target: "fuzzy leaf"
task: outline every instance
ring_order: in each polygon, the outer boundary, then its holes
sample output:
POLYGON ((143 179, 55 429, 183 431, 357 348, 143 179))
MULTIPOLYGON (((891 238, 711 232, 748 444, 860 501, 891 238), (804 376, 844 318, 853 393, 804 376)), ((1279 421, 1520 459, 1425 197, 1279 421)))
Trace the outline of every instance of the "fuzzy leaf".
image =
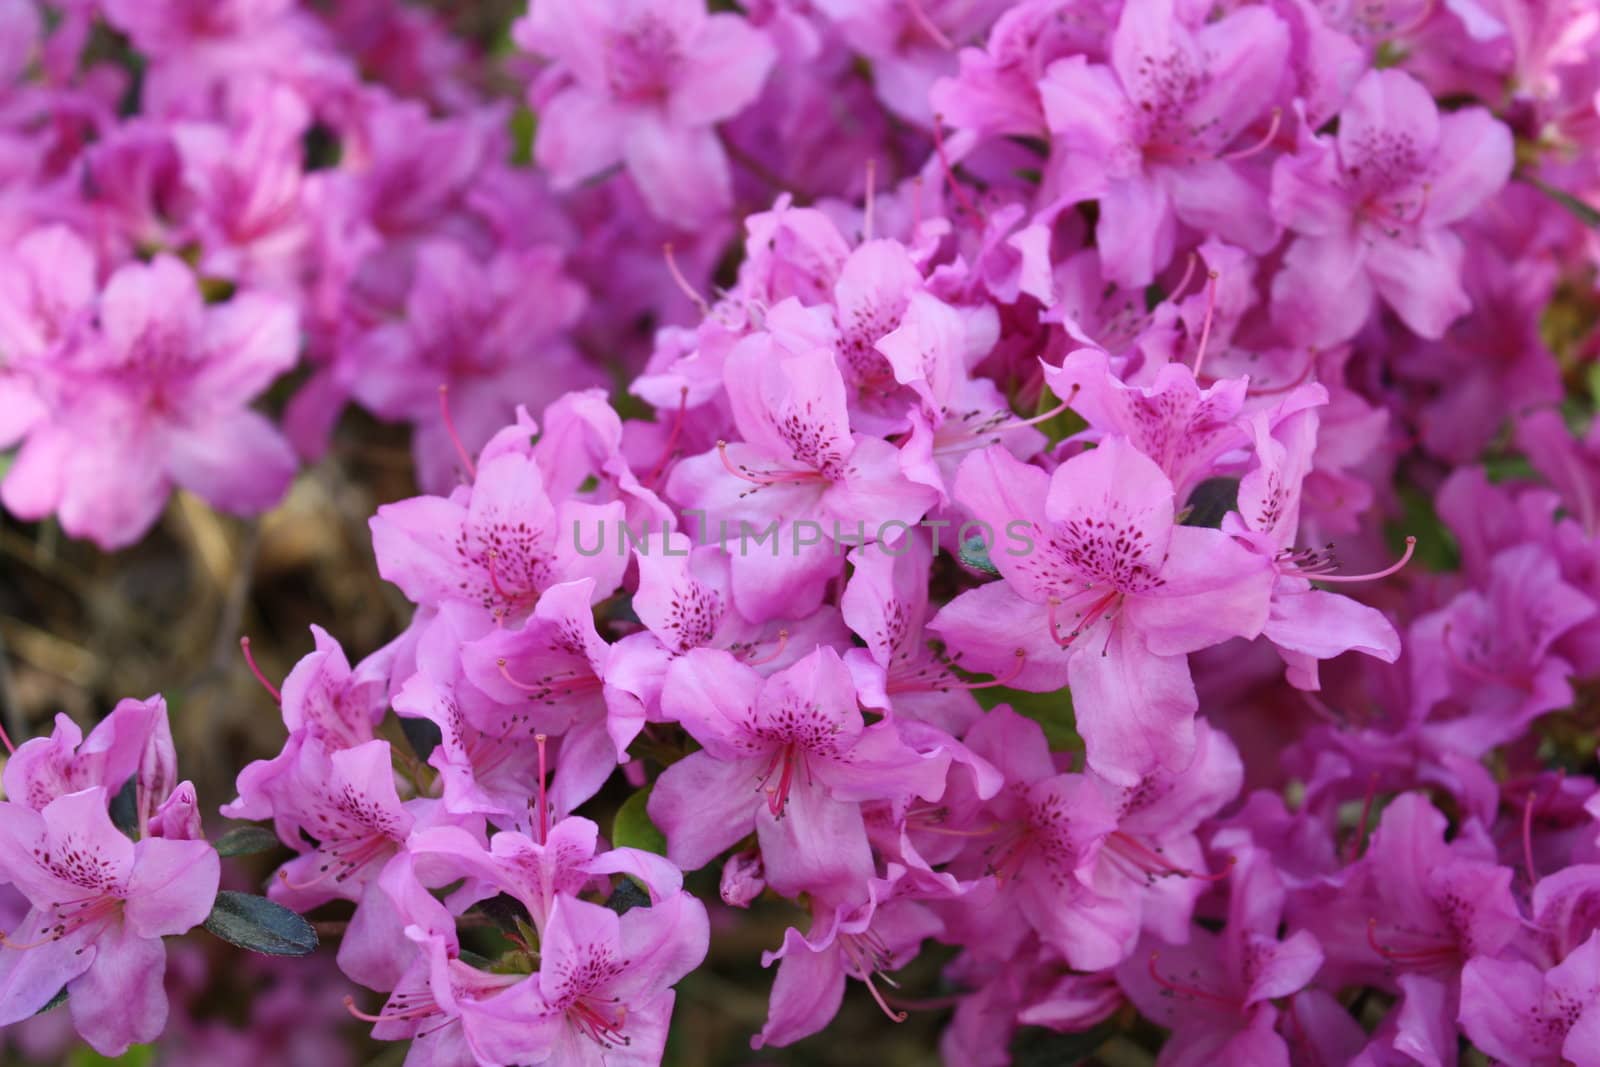
POLYGON ((279 956, 307 956, 319 946, 315 929, 302 916, 262 896, 224 890, 219 892, 210 914, 203 925, 208 931, 230 944, 263 954, 279 956))
POLYGON ((215 848, 219 856, 226 858, 268 852, 280 845, 280 841, 274 832, 262 826, 244 825, 233 828, 222 835, 215 843, 215 848))

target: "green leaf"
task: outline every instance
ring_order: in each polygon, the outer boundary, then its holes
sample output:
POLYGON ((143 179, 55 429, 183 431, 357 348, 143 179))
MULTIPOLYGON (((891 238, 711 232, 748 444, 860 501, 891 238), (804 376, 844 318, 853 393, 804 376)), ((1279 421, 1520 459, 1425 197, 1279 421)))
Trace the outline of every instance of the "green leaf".
POLYGON ((511 162, 515 165, 526 166, 531 165, 538 124, 538 116, 525 104, 520 106, 510 115, 509 126, 512 142, 511 162))
POLYGON ((647 787, 632 794, 617 811, 612 826, 611 840, 614 847, 630 847, 662 855, 666 855, 667 845, 665 837, 649 816, 646 808, 652 787, 647 787))
MULTIPOLYGON (((1084 430, 1088 425, 1085 419, 1075 411, 1067 409, 1034 427, 1044 434, 1052 446, 1084 430)), ((1035 416, 1042 415, 1059 406, 1061 402, 1050 390, 1046 389, 1041 391, 1035 416)))
POLYGON ((105 1067, 110 1064, 119 1067, 145 1067, 155 1062, 155 1047, 151 1045, 137 1045, 129 1048, 123 1055, 114 1058, 105 1056, 86 1046, 76 1048, 66 1060, 66 1067, 105 1067))
POLYGON ((279 847, 280 841, 274 832, 264 827, 255 825, 242 825, 229 830, 216 841, 214 846, 219 855, 223 858, 264 853, 279 847))
POLYGON ((208 931, 230 944, 263 954, 279 956, 307 956, 319 946, 315 929, 300 915, 264 897, 227 890, 219 892, 210 914, 203 925, 208 931))
POLYGON ((618 883, 616 888, 610 895, 606 902, 606 906, 620 915, 640 906, 649 906, 651 902, 650 894, 630 877, 624 877, 618 883))
POLYGON ((1187 502, 1182 524, 1194 527, 1219 528, 1223 518, 1228 512, 1236 509, 1240 480, 1236 478, 1217 477, 1204 480, 1193 490, 1187 502))
POLYGON ((136 778, 130 777, 110 802, 109 814, 114 825, 124 834, 131 837, 137 837, 138 826, 136 778))
POLYGON ((1537 189, 1564 207, 1582 223, 1592 228, 1600 229, 1600 210, 1570 194, 1547 184, 1538 179, 1522 174, 1521 180, 1537 189))
POLYGON ((402 716, 398 718, 400 727, 407 741, 420 760, 427 761, 436 747, 442 742, 442 732, 437 724, 427 719, 402 716))
POLYGON ((1391 548, 1397 555, 1404 550, 1404 538, 1409 535, 1417 537, 1414 561, 1432 572, 1445 572, 1457 570, 1461 567, 1459 546, 1454 536, 1436 512, 1431 496, 1416 489, 1407 487, 1400 490, 1402 513, 1400 519, 1386 527, 1386 536, 1391 548))
POLYGON ((965 566, 992 576, 999 576, 1000 572, 990 558, 988 545, 981 535, 975 535, 961 544, 958 555, 960 560, 965 566))
POLYGON ((1017 1033, 1011 1044, 1010 1050, 1014 1067, 1064 1067, 1085 1062, 1117 1032, 1117 1027, 1108 1021, 1086 1031, 1074 1033, 1060 1033, 1036 1027, 1023 1027, 1017 1033))
POLYGON ((1075 716, 1070 690, 1065 688, 1050 693, 1037 693, 1003 687, 990 687, 971 691, 983 708, 990 709, 1000 704, 1009 704, 1017 713, 1038 723, 1042 728, 1051 751, 1083 751, 1084 744, 1076 729, 1075 716))
POLYGON ((48 1002, 34 1014, 41 1015, 46 1013, 66 1002, 68 994, 64 985, 48 1002))

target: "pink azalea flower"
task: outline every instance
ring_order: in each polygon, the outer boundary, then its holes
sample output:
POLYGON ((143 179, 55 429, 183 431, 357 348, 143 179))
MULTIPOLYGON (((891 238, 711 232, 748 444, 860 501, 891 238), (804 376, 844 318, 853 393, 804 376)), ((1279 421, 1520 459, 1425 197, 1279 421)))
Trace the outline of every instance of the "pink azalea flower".
POLYGON ((1261 853, 1247 852, 1232 871, 1227 923, 1220 934, 1195 928, 1184 945, 1144 945, 1116 970, 1119 983, 1143 1014, 1173 1029, 1166 1046, 1173 1063, 1201 1063, 1217 1057, 1221 1062, 1289 1067, 1288 1043, 1277 1031, 1281 1011, 1274 1002, 1293 995, 1307 986, 1322 965, 1324 955, 1316 937, 1303 929, 1281 938, 1279 929, 1286 894, 1271 862, 1261 853))
POLYGON ((1006 674, 1021 650, 1025 665, 1010 684, 1035 691, 1052 691, 1070 682, 1078 729, 1086 741, 1089 766, 1112 782, 1131 784, 1150 770, 1185 766, 1193 751, 1193 716, 1197 703, 1185 654, 1237 636, 1254 637, 1266 622, 1272 574, 1262 561, 1219 531, 1175 525, 1172 484, 1156 465, 1121 437, 1109 437, 1092 451, 1073 458, 1049 475, 994 447, 965 461, 957 485, 957 496, 995 535, 989 556, 1005 578, 957 596, 929 625, 966 658, 967 668, 1006 674))
POLYGON ((528 51, 554 57, 571 81, 540 105, 537 161, 550 172, 557 188, 566 188, 622 162, 656 216, 685 228, 725 213, 732 201, 727 157, 714 126, 734 116, 755 100, 776 57, 768 38, 736 14, 707 14, 702 0, 649 0, 645 3, 603 2, 578 6, 539 0, 513 30, 517 43, 528 51))
MULTIPOLYGON (((1306 476, 1312 468, 1319 421, 1315 407, 1289 413, 1275 428, 1266 412, 1251 418, 1258 464, 1239 481, 1238 510, 1225 517, 1222 528, 1270 560, 1276 575, 1268 620, 1262 631, 1288 664, 1288 681, 1298 689, 1319 689, 1317 663, 1353 649, 1392 663, 1400 654, 1400 636, 1382 612, 1341 595, 1313 588, 1314 581, 1343 582, 1359 576, 1322 574, 1332 560, 1314 550, 1294 550, 1300 525, 1301 490, 1306 476)), ((1369 577, 1380 578, 1390 572, 1390 568, 1369 577)))
POLYGON ((478 612, 484 617, 511 620, 527 615, 546 588, 564 581, 593 577, 595 599, 607 597, 619 584, 626 558, 614 545, 585 552, 592 540, 612 536, 624 513, 621 504, 595 505, 550 499, 539 465, 527 454, 504 452, 482 461, 470 492, 463 486, 447 497, 423 496, 380 507, 370 522, 380 574, 400 587, 416 604, 478 612))
MULTIPOLYGON (((1261 150, 1262 138, 1240 139, 1271 107, 1288 53, 1289 38, 1286 25, 1265 7, 1244 7, 1195 31, 1186 26, 1173 0, 1128 0, 1110 43, 1110 67, 1091 63, 1086 55, 1053 63, 1039 87, 1048 123, 1059 147, 1064 201, 1096 198, 1101 210, 1095 236, 1107 277, 1123 286, 1146 286, 1172 256, 1179 221, 1256 253, 1265 252, 1277 237, 1272 220, 1259 210, 1260 189, 1236 162, 1261 150)), ((1276 120, 1266 132, 1269 139, 1276 131, 1276 120)))
POLYGON ((109 1057, 121 1056, 131 1044, 153 1041, 164 1029, 168 1007, 162 980, 167 958, 162 938, 184 933, 206 919, 219 886, 220 868, 216 851, 205 841, 146 838, 134 843, 112 826, 105 787, 97 786, 55 798, 40 811, 12 803, 0 804, 0 868, 32 905, 22 924, 5 934, 0 954, 0 1026, 31 1017, 65 986, 76 1029, 96 1050, 109 1057))
POLYGON ((633 908, 621 916, 607 908, 566 896, 557 897, 540 948, 540 971, 486 1008, 502 1021, 486 1051, 502 1063, 569 1065, 576 1067, 643 1067, 660 1062, 675 995, 670 987, 702 961, 710 935, 704 907, 689 894, 677 893, 650 907, 633 908))
POLYGON ((825 647, 766 679, 721 650, 696 649, 672 663, 662 697, 662 709, 706 747, 664 770, 651 795, 648 812, 668 838, 668 857, 685 870, 699 868, 753 830, 758 833, 768 882, 781 895, 848 885, 872 875, 872 864, 860 801, 914 794, 935 801, 943 791, 947 751, 918 752, 904 744, 891 721, 864 724, 849 672, 834 649, 825 647))
POLYGON ((1478 1048, 1508 1067, 1558 1067, 1565 1062, 1587 1067, 1600 1064, 1600 1011, 1593 1010, 1600 993, 1600 932, 1596 932, 1558 964, 1545 972, 1523 960, 1499 960, 1480 957, 1469 962, 1463 971, 1460 1019, 1463 1030, 1478 1048))
POLYGON ((1500 552, 1492 560, 1487 588, 1462 592, 1444 608, 1416 620, 1408 632, 1415 716, 1440 743, 1475 756, 1521 735, 1536 717, 1571 704, 1573 667, 1551 648, 1561 637, 1596 614, 1597 603, 1562 580, 1556 560, 1538 545, 1526 544, 1500 552))
POLYGON ((376 726, 382 719, 388 706, 388 656, 380 651, 352 669, 339 642, 320 627, 312 625, 315 650, 301 659, 285 678, 278 698, 288 735, 283 750, 273 759, 253 761, 240 772, 237 780, 238 798, 222 808, 222 814, 231 819, 258 820, 272 817, 282 789, 290 787, 302 743, 310 742, 329 752, 354 748, 374 739, 376 726))
POLYGON ((545 931, 558 898, 575 895, 612 875, 628 875, 646 887, 654 904, 675 897, 682 889, 682 873, 666 859, 638 849, 616 848, 601 852, 598 827, 590 820, 572 815, 548 827, 534 826, 533 835, 503 830, 492 835, 486 848, 476 836, 458 827, 438 827, 417 831, 408 842, 407 852, 434 875, 443 870, 449 876, 432 879, 447 882, 466 876, 469 885, 451 896, 451 903, 457 907, 504 892, 526 907, 536 930, 545 931))
POLYGON ((1341 115, 1335 140, 1303 133, 1299 152, 1275 164, 1271 200, 1273 217, 1298 234, 1273 285, 1274 321, 1300 343, 1326 345, 1349 338, 1363 325, 1379 296, 1416 334, 1435 339, 1472 306, 1461 284, 1464 243, 1451 227, 1475 210, 1505 184, 1513 163, 1510 131, 1482 108, 1468 108, 1441 116, 1429 92, 1403 71, 1371 70, 1359 81, 1341 115))
POLYGON ((928 588, 932 554, 928 539, 912 532, 896 546, 872 545, 852 552, 852 574, 839 600, 845 621, 867 647, 847 649, 843 657, 854 678, 864 706, 892 711, 895 715, 932 724, 956 736, 964 733, 979 717, 980 709, 967 684, 951 668, 960 663, 930 649, 924 627, 928 612, 928 588))
POLYGON ((411 1041, 406 1063, 428 1067, 447 1067, 463 1063, 502 1064, 486 1051, 503 1022, 492 1010, 499 997, 527 979, 520 975, 487 973, 461 960, 455 918, 416 880, 412 857, 401 855, 385 869, 377 884, 395 913, 396 933, 407 941, 411 959, 395 982, 382 1009, 374 1016, 349 1008, 354 1016, 375 1023, 371 1035, 379 1041, 411 1041))
POLYGON ((109 549, 132 544, 154 523, 174 485, 190 489, 221 509, 247 514, 265 510, 281 498, 297 466, 292 452, 276 427, 245 405, 294 362, 299 345, 293 309, 272 297, 242 292, 221 306, 205 307, 193 274, 179 261, 163 254, 149 264, 130 264, 113 273, 98 302, 99 332, 71 353, 53 359, 49 368, 49 417, 35 424, 0 489, 0 496, 16 515, 34 520, 56 512, 65 530, 109 549))
MULTIPOLYGON (((56 798, 100 786, 113 797, 127 781, 138 774, 151 748, 163 740, 170 753, 171 738, 166 726, 166 704, 160 696, 145 700, 124 699, 84 737, 80 728, 64 714, 58 715, 51 736, 34 738, 22 743, 5 763, 3 774, 4 793, 8 800, 40 812, 56 798)), ((164 792, 154 803, 166 798, 164 792)))
POLYGON ((848 977, 862 982, 890 1019, 903 1020, 905 1015, 890 1009, 873 980, 893 981, 884 976, 904 966, 917 954, 923 941, 940 933, 943 924, 923 903, 894 896, 896 882, 873 878, 867 885, 868 899, 859 905, 823 904, 816 907, 807 934, 790 926, 778 951, 763 953, 763 967, 778 963, 767 1020, 760 1034, 751 1039, 751 1048, 782 1047, 822 1030, 833 1018, 842 1004, 848 977))

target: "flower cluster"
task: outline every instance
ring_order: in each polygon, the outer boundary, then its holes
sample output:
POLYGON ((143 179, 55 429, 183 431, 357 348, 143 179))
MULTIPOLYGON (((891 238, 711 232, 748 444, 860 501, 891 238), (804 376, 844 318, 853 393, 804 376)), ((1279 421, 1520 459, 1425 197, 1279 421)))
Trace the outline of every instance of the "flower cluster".
MULTIPOLYGON (((266 896, 301 914, 344 900, 338 968, 376 996, 348 1008, 419 1065, 660 1063, 679 984, 742 910, 785 900, 794 922, 769 949, 770 1009, 752 1047, 784 1046, 825 1030, 848 995, 874 998, 888 1019, 945 1010, 944 1060, 999 1067, 1024 1027, 1160 1045, 1159 1063, 1455 1065, 1464 1043, 1506 1065, 1600 1064, 1600 455, 1595 200, 1600 191, 1600 10, 1591 1, 751 0, 533 0, 498 51, 480 53, 425 9, 370 0, 0 2, 5 251, 0 254, 0 444, 21 444, 0 488, 7 509, 113 549, 139 539, 177 486, 245 514, 271 507, 351 404, 411 426, 419 495, 379 507, 369 523, 378 571, 416 608, 407 630, 355 666, 327 631, 272 694, 287 732, 281 752, 243 768, 227 818, 270 822, 288 858, 266 896), (902 990, 892 975, 920 956, 936 961, 937 984, 902 990), (107 40, 143 57, 133 86, 107 40)), ((110 1053, 162 1030, 162 939, 207 919, 219 877, 157 702, 126 702, 84 742, 67 720, 6 765, 0 872, 21 916, 0 940, 0 1023, 25 1019, 65 987, 79 1033, 110 1053), (133 780, 131 841, 107 812, 133 780)))

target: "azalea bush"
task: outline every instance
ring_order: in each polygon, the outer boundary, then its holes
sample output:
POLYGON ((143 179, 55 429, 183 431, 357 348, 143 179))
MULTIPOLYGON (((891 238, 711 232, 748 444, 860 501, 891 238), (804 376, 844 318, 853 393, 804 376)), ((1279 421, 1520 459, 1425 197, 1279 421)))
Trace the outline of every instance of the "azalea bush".
POLYGON ((0 1059, 7 1063, 541 1065, 723 1064, 1600 1065, 1600 6, 1587 0, 557 0, 460 4, 365 0, 0 0, 0 726, 0 1059))

